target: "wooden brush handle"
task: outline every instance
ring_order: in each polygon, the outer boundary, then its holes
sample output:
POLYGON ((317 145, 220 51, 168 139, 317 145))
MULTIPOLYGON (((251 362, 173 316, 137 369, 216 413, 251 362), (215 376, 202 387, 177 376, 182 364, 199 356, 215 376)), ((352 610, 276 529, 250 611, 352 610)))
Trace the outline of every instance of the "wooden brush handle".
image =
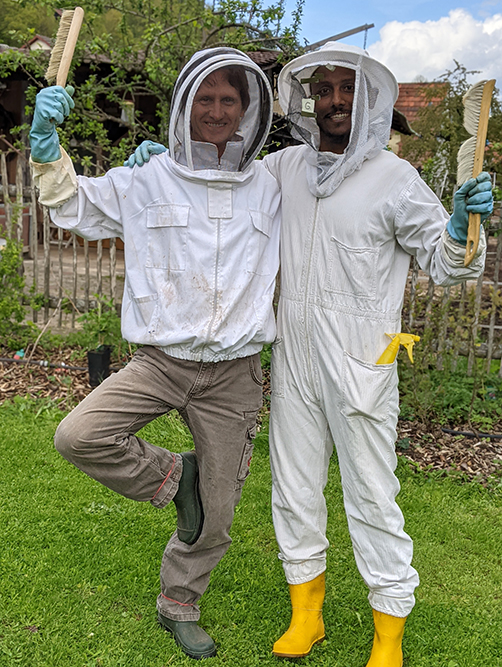
POLYGON ((61 59, 56 79, 56 84, 65 87, 68 74, 78 37, 82 24, 84 16, 84 10, 80 7, 76 7, 74 13, 69 31, 61 59))
MULTIPOLYGON (((483 89, 475 151, 473 172, 471 177, 476 178, 482 171, 485 148, 490 108, 492 96, 495 84, 495 78, 486 82, 483 89)), ((480 215, 470 213, 466 248, 464 259, 464 267, 469 266, 477 252, 480 234, 480 215)))
POLYGON ((469 221, 466 248, 464 259, 464 265, 465 267, 469 266, 473 259, 478 247, 480 235, 480 230, 481 218, 480 214, 474 213, 469 213, 469 221))

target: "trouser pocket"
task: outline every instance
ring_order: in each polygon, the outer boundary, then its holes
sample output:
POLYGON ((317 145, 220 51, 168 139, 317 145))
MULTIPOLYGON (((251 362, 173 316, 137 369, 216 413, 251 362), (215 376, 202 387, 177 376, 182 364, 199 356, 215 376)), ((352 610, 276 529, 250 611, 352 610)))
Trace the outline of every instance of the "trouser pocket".
POLYGON ((250 472, 250 467, 254 446, 253 440, 256 436, 256 425, 257 411, 245 412, 245 418, 248 423, 246 432, 245 441, 239 466, 238 470, 236 488, 240 488, 244 483, 250 472))

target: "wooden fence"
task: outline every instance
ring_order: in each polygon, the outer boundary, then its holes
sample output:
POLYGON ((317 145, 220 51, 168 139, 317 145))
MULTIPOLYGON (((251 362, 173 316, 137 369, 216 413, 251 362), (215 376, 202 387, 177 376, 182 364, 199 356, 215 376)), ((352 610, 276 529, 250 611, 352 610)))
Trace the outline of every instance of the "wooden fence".
POLYGON ((61 328, 75 327, 77 316, 95 306, 97 297, 111 298, 119 309, 121 300, 124 275, 123 245, 120 239, 89 242, 73 233, 56 227, 50 220, 48 209, 38 204, 35 190, 32 185, 30 170, 25 156, 19 153, 7 163, 7 155, 12 158, 13 149, 8 153, 0 152, 0 233, 23 242, 23 266, 27 293, 38 296, 43 305, 40 310, 34 309, 29 315, 34 322, 61 328))
MULTIPOLYGON (((23 242, 26 291, 39 295, 43 304, 41 310, 34 310, 27 316, 40 325, 55 328, 74 328, 79 314, 87 311, 95 306, 96 296, 112 298, 119 310, 122 295, 124 272, 123 246, 120 240, 88 242, 71 233, 55 227, 50 221, 48 211, 37 203, 26 158, 18 153, 13 161, 12 150, 0 153, 1 180, 0 193, 0 229, 23 242), (7 155, 10 159, 8 175, 7 155)), ((449 288, 439 288, 419 270, 415 260, 411 265, 404 307, 403 330, 423 335, 435 367, 441 370, 447 358, 449 364, 455 365, 459 356, 468 357, 468 372, 472 373, 475 356, 486 359, 486 370, 494 368, 502 378, 502 311, 501 276, 502 236, 499 210, 485 232, 488 244, 488 251, 485 273, 477 281, 449 288)))

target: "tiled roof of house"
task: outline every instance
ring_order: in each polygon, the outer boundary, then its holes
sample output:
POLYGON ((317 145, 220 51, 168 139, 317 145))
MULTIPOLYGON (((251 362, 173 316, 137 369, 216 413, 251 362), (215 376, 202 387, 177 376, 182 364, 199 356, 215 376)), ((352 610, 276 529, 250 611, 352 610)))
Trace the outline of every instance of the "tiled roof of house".
POLYGON ((440 102, 443 97, 440 93, 430 97, 430 89, 435 88, 439 90, 444 87, 446 95, 446 88, 447 84, 435 82, 434 83, 420 82, 413 83, 399 83, 399 96, 395 106, 397 110, 404 114, 411 125, 417 120, 419 111, 427 106, 432 106, 440 102))

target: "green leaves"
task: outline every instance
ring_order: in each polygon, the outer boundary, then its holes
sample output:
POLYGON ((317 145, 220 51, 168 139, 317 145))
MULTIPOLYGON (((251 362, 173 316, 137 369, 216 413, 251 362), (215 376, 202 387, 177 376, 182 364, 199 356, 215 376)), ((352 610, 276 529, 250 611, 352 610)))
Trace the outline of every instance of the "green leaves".
MULTIPOLYGON (((120 166, 133 149, 145 138, 167 145, 170 102, 175 81, 181 69, 194 52, 203 48, 226 45, 248 50, 264 48, 281 51, 287 61, 299 51, 298 36, 303 0, 299 0, 292 26, 283 26, 285 11, 284 0, 266 6, 261 0, 224 0, 211 9, 199 0, 170 1, 114 0, 105 6, 101 0, 88 0, 84 5, 86 15, 69 79, 75 86, 75 109, 58 130, 61 143, 73 159, 78 173, 101 173, 111 167, 120 166)), ((27 52, 10 50, 0 54, 0 79, 19 70, 26 75, 31 84, 26 93, 29 105, 26 112, 31 115, 36 92, 46 84, 43 77, 48 55, 40 50, 27 52)), ((48 12, 45 0, 37 0, 34 6, 39 14, 48 12)), ((41 19, 36 19, 36 23, 26 22, 34 34, 40 33, 41 19)), ((55 21, 45 35, 56 34, 55 21)), ((13 4, 13 0, 0 0, 0 8, 2 3, 13 4)))
POLYGON ((87 343, 91 349, 97 349, 103 346, 117 346, 122 342, 121 327, 121 321, 118 315, 112 299, 107 299, 106 297, 95 295, 97 302, 96 307, 79 317, 78 320, 82 325, 83 332, 87 337, 87 343))
POLYGON ((16 328, 23 320, 25 313, 22 303, 23 290, 25 282, 21 272, 22 270, 22 244, 8 238, 0 249, 0 337, 11 335, 16 328))

